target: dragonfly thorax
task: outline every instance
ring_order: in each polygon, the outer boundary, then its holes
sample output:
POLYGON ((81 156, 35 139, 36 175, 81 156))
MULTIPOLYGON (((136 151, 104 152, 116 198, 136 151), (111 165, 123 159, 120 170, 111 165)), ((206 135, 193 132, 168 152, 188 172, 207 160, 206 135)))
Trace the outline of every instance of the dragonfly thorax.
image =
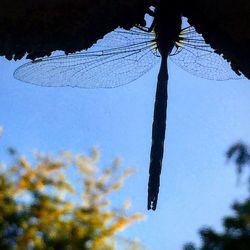
POLYGON ((155 9, 154 28, 154 30, 156 35, 156 39, 157 47, 162 57, 163 56, 168 56, 171 52, 176 42, 179 38, 179 35, 181 31, 181 14, 179 4, 172 4, 174 3, 168 4, 164 2, 166 1, 160 1, 158 5, 155 9))

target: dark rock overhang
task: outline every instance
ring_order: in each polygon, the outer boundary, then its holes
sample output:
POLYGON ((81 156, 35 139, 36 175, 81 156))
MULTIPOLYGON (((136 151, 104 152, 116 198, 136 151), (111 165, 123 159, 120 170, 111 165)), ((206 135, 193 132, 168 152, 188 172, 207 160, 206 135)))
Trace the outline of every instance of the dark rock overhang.
MULTIPOLYGON (((1 0, 0 5, 0 55, 4 56, 8 59, 21 59, 25 55, 31 59, 51 54, 54 50, 61 50, 70 53, 89 48, 99 39, 119 26, 128 30, 136 24, 145 25, 144 15, 151 5, 156 3, 159 0, 55 0, 51 1, 47 0, 1 0)), ((183 14, 196 29, 205 39, 218 53, 222 53, 225 58, 230 61, 233 69, 244 73, 250 79, 250 0, 188 0, 190 1, 181 0, 180 4, 183 14)), ((166 0, 167 4, 172 2, 166 0)))
POLYGON ((250 0, 245 0, 191 0, 187 1, 183 1, 183 13, 188 19, 190 24, 194 26, 198 32, 202 34, 206 42, 220 54, 223 54, 224 58, 231 62, 231 66, 236 72, 241 71, 244 75, 250 79, 250 0))

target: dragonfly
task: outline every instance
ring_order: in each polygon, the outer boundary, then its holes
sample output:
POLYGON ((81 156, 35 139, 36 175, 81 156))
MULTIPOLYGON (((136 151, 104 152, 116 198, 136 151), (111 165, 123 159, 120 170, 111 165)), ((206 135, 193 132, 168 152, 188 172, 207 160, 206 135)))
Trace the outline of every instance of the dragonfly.
POLYGON ((17 79, 25 82, 48 87, 61 87, 65 86, 87 88, 114 88, 134 81, 146 73, 156 64, 160 62, 160 69, 158 75, 155 99, 152 129, 152 139, 150 155, 147 209, 155 210, 157 206, 163 157, 167 115, 168 83, 168 58, 182 68, 192 74, 204 78, 214 80, 240 79, 244 77, 239 73, 235 73, 231 68, 229 63, 221 56, 214 51, 204 40, 201 34, 197 33, 194 27, 191 26, 183 27, 183 18, 178 4, 173 2, 171 5, 164 4, 164 0, 159 0, 152 14, 153 20, 149 28, 139 27, 135 27, 130 30, 119 28, 108 34, 88 50, 68 55, 53 56, 36 60, 25 64, 16 69, 13 76, 17 79))

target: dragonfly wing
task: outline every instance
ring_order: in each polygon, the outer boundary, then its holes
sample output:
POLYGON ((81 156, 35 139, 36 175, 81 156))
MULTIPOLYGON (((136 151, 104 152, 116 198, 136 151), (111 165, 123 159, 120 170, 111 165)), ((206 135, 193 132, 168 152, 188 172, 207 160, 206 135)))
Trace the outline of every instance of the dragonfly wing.
POLYGON ((186 71, 196 76, 207 79, 212 80, 227 80, 232 79, 236 80, 245 78, 243 75, 237 75, 232 69, 229 62, 226 61, 222 56, 218 54, 206 43, 201 35, 197 33, 193 27, 189 27, 183 35, 183 41, 178 44, 180 46, 177 50, 170 58, 175 64, 182 68, 186 71))
POLYGON ((16 70, 14 74, 15 78, 26 82, 43 86, 65 86, 89 88, 110 88, 119 86, 135 80, 152 68, 160 59, 152 52, 152 39, 151 35, 141 31, 127 31, 120 29, 112 32, 110 36, 105 37, 90 50, 66 56, 54 56, 28 63, 23 65, 16 70))

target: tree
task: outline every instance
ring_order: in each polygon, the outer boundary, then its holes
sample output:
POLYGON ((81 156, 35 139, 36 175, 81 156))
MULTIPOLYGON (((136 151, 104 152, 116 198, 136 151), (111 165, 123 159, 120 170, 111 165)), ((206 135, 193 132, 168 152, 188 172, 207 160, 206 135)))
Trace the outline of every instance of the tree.
MULTIPOLYGON (((184 250, 246 250, 250 250, 250 196, 243 202, 239 203, 237 202, 231 205, 235 215, 224 217, 223 221, 223 225, 224 229, 222 233, 219 233, 212 229, 208 227, 200 230, 200 234, 202 242, 202 246, 200 248, 196 247, 191 243, 189 243, 184 246, 184 250)), ((236 143, 227 151, 226 155, 229 160, 233 160, 237 167, 237 171, 240 176, 242 169, 250 165, 250 159, 249 148, 245 144, 241 143, 236 143)), ((250 185, 250 177, 249 179, 249 187, 250 185)))
MULTIPOLYGON (((232 146, 230 148, 227 152, 226 155, 229 160, 233 160, 237 168, 237 171, 239 178, 243 170, 250 166, 250 149, 244 143, 240 142, 239 142, 237 143, 236 143, 232 146)), ((250 187, 250 174, 249 177, 249 181, 248 179, 249 185, 249 189, 250 187)), ((250 189, 249 190, 250 192, 250 189)))
POLYGON ((135 214, 127 215, 128 204, 126 203, 121 207, 112 209, 111 204, 108 198, 109 194, 117 191, 121 188, 126 177, 133 173, 132 169, 128 169, 122 172, 118 169, 120 165, 118 159, 114 163, 100 172, 97 166, 99 154, 95 149, 90 157, 81 154, 75 156, 66 151, 56 157, 37 153, 34 162, 30 163, 24 156, 17 156, 14 150, 9 151, 15 159, 13 163, 9 167, 1 163, 0 180, 0 249, 8 250, 13 249, 19 250, 28 249, 41 250, 46 249, 99 250, 111 250, 120 247, 123 249, 140 249, 141 245, 136 241, 124 239, 117 236, 117 232, 142 218, 141 214, 135 214), (65 175, 74 175, 78 180, 71 184, 65 175))

